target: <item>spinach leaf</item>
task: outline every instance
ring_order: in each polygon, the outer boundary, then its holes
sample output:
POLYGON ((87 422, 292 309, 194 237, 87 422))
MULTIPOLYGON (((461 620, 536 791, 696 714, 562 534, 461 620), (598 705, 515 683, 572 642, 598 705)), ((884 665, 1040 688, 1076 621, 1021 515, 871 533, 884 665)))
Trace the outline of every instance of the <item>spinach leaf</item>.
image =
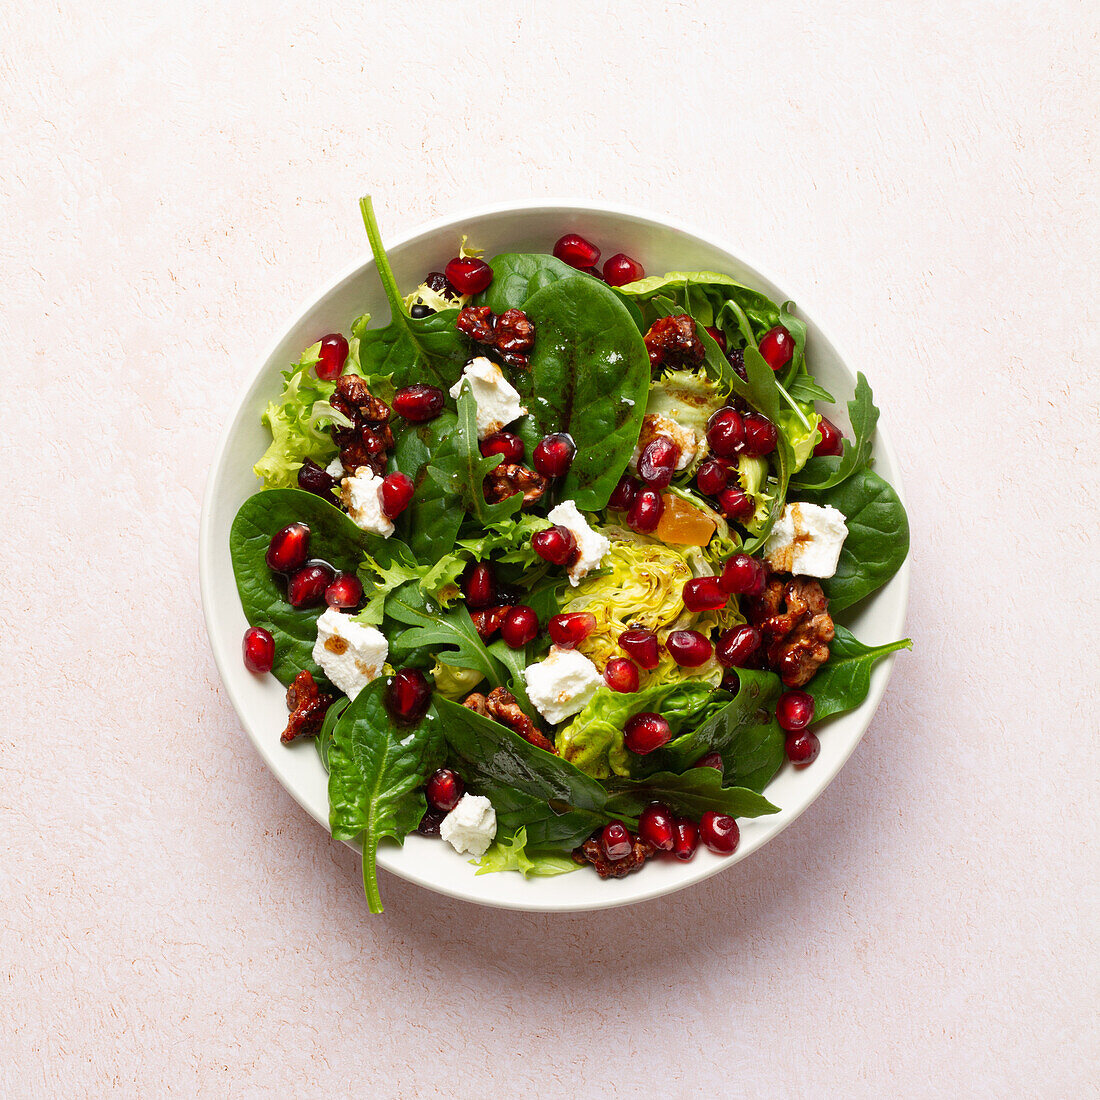
POLYGON ((308 670, 320 684, 328 682, 311 657, 316 637, 316 621, 323 608, 295 609, 286 600, 285 584, 267 567, 265 556, 272 536, 291 522, 302 521, 311 528, 311 550, 339 570, 355 572, 371 537, 357 527, 342 511, 315 495, 302 490, 286 488, 260 491, 244 502, 232 523, 230 534, 230 551, 236 584, 248 623, 270 629, 275 641, 274 675, 284 684, 289 684, 300 669, 308 670))
POLYGON ((414 481, 414 493, 411 503, 395 522, 399 531, 418 561, 435 561, 446 555, 452 548, 464 516, 459 496, 428 475, 428 467, 432 458, 455 427, 457 417, 449 410, 445 410, 435 420, 419 425, 410 425, 396 437, 393 458, 394 468, 409 475, 414 481))
POLYGON ((590 277, 580 276, 558 281, 536 292, 525 304, 525 311, 536 327, 537 335, 528 370, 513 379, 539 432, 569 432, 578 452, 561 488, 562 497, 574 499, 582 511, 602 510, 637 445, 649 389, 650 365, 644 343, 624 304, 610 288, 590 277))
POLYGON ((869 691, 871 669, 882 657, 899 650, 912 648, 911 640, 903 639, 885 645, 870 647, 863 644, 845 627, 837 625, 835 636, 830 646, 830 659, 821 667, 805 689, 813 696, 815 704, 814 717, 816 721, 853 709, 864 701, 869 691))
POLYGON ((469 356, 468 344, 455 327, 458 309, 444 310, 420 319, 409 317, 384 250, 370 197, 360 199, 361 211, 382 287, 390 304, 391 320, 384 328, 361 330, 358 359, 365 375, 390 375, 395 388, 417 383, 426 383, 447 389, 457 381, 469 356))
POLYGON ((830 611, 835 612, 850 606, 876 590, 893 577, 905 559, 909 548, 909 527, 905 510, 893 488, 869 468, 864 468, 840 484, 824 490, 799 488, 798 498, 820 505, 832 505, 844 514, 849 532, 842 548, 836 573, 833 577, 822 581, 822 588, 830 600, 830 611))
POLYGON ((494 313, 499 314, 514 308, 522 308, 527 300, 540 289, 561 280, 577 277, 578 271, 552 255, 533 253, 504 253, 493 258, 489 263, 494 273, 493 280, 487 289, 474 297, 471 304, 488 306, 494 313))
POLYGON ((858 470, 868 465, 871 460, 873 437, 880 413, 874 403, 871 388, 863 374, 859 372, 853 399, 848 404, 849 416, 855 437, 854 442, 845 438, 843 445, 843 454, 839 456, 824 456, 811 459, 799 473, 796 480, 796 489, 825 490, 841 484, 858 470))
POLYGON ((497 840, 479 861, 474 861, 479 867, 476 875, 504 871, 519 871, 524 877, 537 876, 554 876, 578 870, 580 866, 568 856, 547 852, 527 851, 527 833, 525 827, 520 827, 510 840, 497 840))
POLYGON ((441 718, 450 759, 471 790, 488 797, 495 807, 502 835, 513 836, 524 826, 531 847, 571 848, 582 842, 592 831, 610 819, 605 810, 607 794, 602 785, 556 755, 531 745, 509 728, 456 703, 437 698, 435 705, 441 718))
POLYGON ((383 912, 376 876, 376 852, 379 841, 386 836, 401 842, 417 826, 427 807, 422 787, 434 770, 441 766, 446 756, 438 717, 432 710, 412 729, 397 728, 391 720, 383 702, 389 681, 380 677, 363 689, 335 724, 328 752, 330 823, 334 839, 362 842, 364 888, 371 912, 383 912))
POLYGON ((613 815, 638 816, 651 801, 663 802, 676 813, 698 819, 702 813, 711 810, 737 817, 755 817, 775 813, 779 810, 759 793, 742 787, 723 787, 723 778, 715 768, 690 768, 682 774, 659 772, 640 780, 627 780, 616 777, 607 781, 608 794, 607 811, 613 815))

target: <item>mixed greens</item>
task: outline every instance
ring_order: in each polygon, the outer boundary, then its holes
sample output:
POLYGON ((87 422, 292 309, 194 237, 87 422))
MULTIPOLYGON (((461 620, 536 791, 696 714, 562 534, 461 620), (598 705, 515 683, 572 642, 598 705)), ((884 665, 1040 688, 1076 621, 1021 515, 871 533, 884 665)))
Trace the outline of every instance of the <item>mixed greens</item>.
POLYGON ((424 793, 439 773, 490 804, 495 827, 477 870, 555 876, 588 864, 614 877, 663 850, 690 859, 690 829, 665 845, 651 827, 654 803, 675 826, 775 813, 763 791, 785 761, 811 761, 796 704, 817 721, 851 710, 866 698, 873 663, 910 642, 868 648, 830 616, 865 598, 893 577, 909 550, 907 518, 896 493, 872 468, 877 409, 862 374, 848 408, 853 437, 823 447, 833 427, 818 410, 835 399, 816 382, 807 362, 806 327, 792 310, 720 273, 672 272, 615 286, 552 255, 507 253, 482 262, 463 240, 454 271, 480 273, 466 288, 440 275, 403 296, 387 261, 369 199, 362 213, 391 317, 383 327, 365 316, 303 353, 262 415, 273 439, 254 467, 265 486, 242 505, 231 530, 231 557, 246 619, 245 662, 287 684, 291 719, 284 741, 311 735, 328 770, 332 835, 362 845, 365 889, 372 911, 381 911, 374 857, 380 840, 440 831, 444 808, 424 793), (562 679, 569 716, 552 723, 529 675, 549 654, 577 653, 598 679, 575 691, 562 679), (816 515, 835 515, 847 532, 831 574, 806 577, 775 563, 807 550, 815 536, 794 503, 816 515), (478 400, 466 365, 488 356, 526 412, 487 435, 487 399, 478 400), (572 500, 602 551, 582 568, 555 559, 553 508, 572 500), (767 442, 714 452, 714 424, 731 409, 767 442), (572 448, 564 473, 542 476, 506 452, 534 456, 547 438, 572 448), (533 325, 533 343, 478 342, 466 333, 477 320, 506 329, 505 317, 533 325), (351 483, 379 486, 382 513, 364 522, 351 483), (472 574, 483 566, 496 602, 474 599, 472 574), (371 676, 362 673, 367 635, 383 648, 371 676), (357 472, 347 441, 376 448, 357 472), (794 539, 775 550, 783 523, 796 527, 794 539), (646 715, 660 722, 632 739, 632 730, 646 715), (387 414, 363 412, 366 390, 387 414), (334 346, 343 359, 335 376, 328 361, 334 346))

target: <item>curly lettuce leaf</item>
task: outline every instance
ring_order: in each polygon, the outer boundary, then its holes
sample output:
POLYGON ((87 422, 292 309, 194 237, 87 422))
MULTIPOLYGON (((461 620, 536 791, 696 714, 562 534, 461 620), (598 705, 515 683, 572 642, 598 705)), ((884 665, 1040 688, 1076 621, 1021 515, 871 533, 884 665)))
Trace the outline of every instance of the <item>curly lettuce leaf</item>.
POLYGON ((497 840, 481 859, 469 861, 479 867, 476 875, 506 871, 517 871, 525 877, 538 876, 553 876, 569 873, 579 869, 579 865, 567 855, 551 852, 527 851, 527 827, 520 827, 510 840, 497 840))

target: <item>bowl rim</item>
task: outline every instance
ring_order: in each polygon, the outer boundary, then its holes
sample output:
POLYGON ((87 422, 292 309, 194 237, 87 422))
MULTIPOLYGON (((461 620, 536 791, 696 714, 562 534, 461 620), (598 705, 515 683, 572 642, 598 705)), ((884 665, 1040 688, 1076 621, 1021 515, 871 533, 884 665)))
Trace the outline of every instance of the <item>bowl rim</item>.
MULTIPOLYGON (((477 897, 401 866, 402 847, 379 847, 377 865, 412 883, 453 899, 492 908, 543 913, 595 912, 645 902, 693 886, 740 862, 779 836, 816 801, 844 767, 867 732, 891 678, 896 652, 879 661, 868 696, 853 713, 863 713, 862 728, 832 765, 813 771, 811 789, 798 806, 785 806, 773 832, 751 848, 713 862, 683 864, 683 877, 671 883, 656 880, 651 887, 637 880, 629 896, 609 895, 606 904, 574 903, 565 896, 551 903, 477 897)), ((248 738, 276 780, 303 810, 331 834, 327 820, 318 817, 294 789, 282 781, 266 744, 258 740, 244 716, 247 709, 238 695, 228 665, 230 656, 218 642, 214 627, 216 616, 211 589, 219 551, 214 541, 213 516, 220 475, 240 408, 249 392, 266 371, 279 348, 306 315, 347 280, 369 274, 376 264, 368 249, 314 291, 302 297, 277 335, 268 342, 240 386, 218 438, 204 488, 199 527, 199 571, 200 599, 209 643, 221 681, 248 738)), ((549 196, 534 199, 483 204, 421 222, 387 240, 387 249, 399 249, 430 233, 463 229, 470 220, 504 214, 532 214, 559 211, 583 215, 607 215, 626 218, 697 240, 708 247, 722 250, 772 286, 785 287, 743 247, 731 248, 725 240, 705 233, 689 222, 634 206, 582 198, 549 196)), ((880 412, 873 445, 885 455, 892 471, 891 484, 908 513, 901 470, 887 424, 880 412)), ((902 637, 910 598, 911 551, 891 581, 901 583, 895 616, 898 635, 902 637)), ((855 374, 845 351, 820 322, 821 312, 799 307, 831 347, 847 373, 855 374)))

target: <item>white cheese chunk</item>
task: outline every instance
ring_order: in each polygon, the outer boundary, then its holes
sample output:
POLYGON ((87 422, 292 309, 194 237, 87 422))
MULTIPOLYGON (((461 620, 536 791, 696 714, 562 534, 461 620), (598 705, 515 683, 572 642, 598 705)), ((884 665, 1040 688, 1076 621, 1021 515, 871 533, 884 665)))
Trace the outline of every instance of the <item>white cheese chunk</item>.
POLYGON ((579 555, 577 559, 568 569, 569 582, 574 586, 593 569, 598 567, 611 546, 610 540, 592 528, 577 508, 574 500, 565 500, 549 512, 548 517, 551 523, 563 526, 570 530, 576 539, 579 555))
POLYGON ((526 414, 527 410, 520 402, 519 394, 506 380, 500 367, 485 357, 477 357, 467 364, 460 379, 450 390, 451 398, 459 398, 464 380, 468 382, 476 404, 476 421, 479 440, 485 438, 526 414))
POLYGON ((459 853, 468 853, 476 857, 483 856, 494 840, 497 829, 495 810, 487 798, 466 793, 440 823, 440 836, 459 853))
POLYGON ((680 425, 676 420, 659 413, 645 414, 638 443, 631 459, 631 466, 636 470, 644 448, 659 437, 665 437, 678 447, 680 452, 675 469, 679 471, 686 469, 696 458, 700 450, 700 441, 692 429, 680 425))
POLYGON ((366 685, 380 674, 388 655, 388 643, 384 635, 376 628, 359 624, 349 615, 342 614, 334 609, 327 609, 317 620, 318 634, 313 650, 313 658, 333 684, 353 699, 366 685))
POLYGON ((835 574, 841 550, 848 532, 843 514, 834 507, 795 502, 786 504, 782 515, 775 524, 764 547, 764 556, 773 570, 821 578, 829 578, 835 574))
POLYGON ((552 646, 546 659, 526 667, 524 674, 530 701, 548 722, 556 724, 577 713, 586 705, 603 681, 598 669, 587 657, 573 649, 552 646))
POLYGON ((339 480, 344 477, 346 471, 338 454, 329 464, 326 468, 326 472, 332 477, 339 480))
POLYGON ((341 497, 351 519, 363 530, 385 537, 392 535, 395 529, 393 523, 382 511, 381 496, 382 478, 377 476, 367 467, 363 466, 351 477, 343 478, 341 497))

